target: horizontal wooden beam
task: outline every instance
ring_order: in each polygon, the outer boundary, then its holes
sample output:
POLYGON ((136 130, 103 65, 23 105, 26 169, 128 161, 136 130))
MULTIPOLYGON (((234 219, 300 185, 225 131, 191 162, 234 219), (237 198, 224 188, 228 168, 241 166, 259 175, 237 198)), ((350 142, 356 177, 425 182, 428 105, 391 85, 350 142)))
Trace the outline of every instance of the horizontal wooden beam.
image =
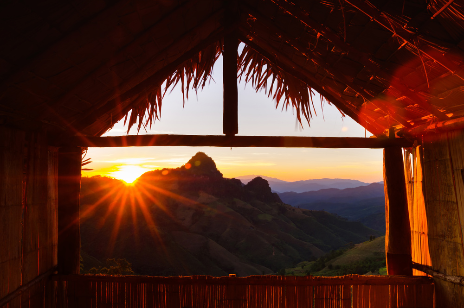
POLYGON ((383 148, 395 146, 396 147, 411 147, 414 142, 401 138, 390 139, 372 138, 342 137, 324 137, 260 136, 236 136, 214 135, 129 135, 125 136, 103 137, 96 137, 78 136, 63 140, 62 144, 56 144, 56 146, 102 147, 120 147, 143 146, 190 146, 194 147, 198 146, 215 147, 273 147, 296 148, 383 148))

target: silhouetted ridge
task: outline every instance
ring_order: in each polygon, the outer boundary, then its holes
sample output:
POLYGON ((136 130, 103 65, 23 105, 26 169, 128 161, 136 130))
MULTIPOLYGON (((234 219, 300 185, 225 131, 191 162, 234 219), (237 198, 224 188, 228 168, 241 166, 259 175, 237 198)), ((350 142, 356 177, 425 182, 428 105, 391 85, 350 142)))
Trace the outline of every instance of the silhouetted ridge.
POLYGON ((243 187, 247 190, 253 193, 255 198, 256 198, 261 201, 266 202, 277 202, 281 203, 282 202, 279 196, 275 193, 273 193, 269 185, 268 181, 264 179, 261 177, 256 177, 243 187))
POLYGON ((198 175, 213 177, 223 177, 222 173, 218 170, 215 163, 213 159, 202 152, 197 152, 187 163, 184 167, 191 173, 198 175))

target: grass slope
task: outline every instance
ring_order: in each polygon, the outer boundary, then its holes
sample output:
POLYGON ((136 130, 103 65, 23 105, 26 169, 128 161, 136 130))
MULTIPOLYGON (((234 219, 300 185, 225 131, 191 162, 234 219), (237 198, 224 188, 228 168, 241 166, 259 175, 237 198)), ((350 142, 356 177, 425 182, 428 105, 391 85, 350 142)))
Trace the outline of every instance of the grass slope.
POLYGON ((314 276, 334 276, 348 274, 386 274, 385 263, 385 235, 376 239, 354 245, 354 247, 344 250, 334 251, 316 260, 300 262, 296 267, 284 269, 286 275, 304 276, 310 274, 314 276))

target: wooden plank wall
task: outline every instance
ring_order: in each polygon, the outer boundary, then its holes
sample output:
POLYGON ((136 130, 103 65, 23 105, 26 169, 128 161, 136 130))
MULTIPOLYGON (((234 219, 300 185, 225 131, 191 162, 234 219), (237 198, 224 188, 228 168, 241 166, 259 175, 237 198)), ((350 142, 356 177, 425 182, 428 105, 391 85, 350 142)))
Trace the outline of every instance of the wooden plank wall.
MULTIPOLYGON (((427 138, 423 142, 422 164, 423 170, 423 194, 426 212, 431 265, 433 269, 445 275, 464 276, 464 247, 463 243, 464 207, 464 185, 463 181, 464 159, 464 132, 451 132, 437 135, 427 138)), ((441 280, 435 279, 437 307, 464 307, 464 287, 441 280)), ((413 220, 420 219, 421 215, 420 210, 413 215, 413 220)), ((424 265, 428 262, 425 258, 424 265)))
MULTIPOLYGON (((43 133, 33 132, 24 132, 13 129, 0 127, 0 248, 0 299, 57 265, 57 152, 55 148, 48 147, 43 133)), ((44 284, 42 283, 12 300, 9 305, 13 307, 26 306, 40 306, 44 302, 43 293, 44 284)))

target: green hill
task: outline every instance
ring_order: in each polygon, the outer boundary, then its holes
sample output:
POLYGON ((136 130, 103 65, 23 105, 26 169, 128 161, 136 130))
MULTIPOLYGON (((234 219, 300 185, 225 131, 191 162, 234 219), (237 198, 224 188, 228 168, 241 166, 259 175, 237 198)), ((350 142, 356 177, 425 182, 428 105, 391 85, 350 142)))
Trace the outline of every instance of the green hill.
POLYGON ((336 251, 332 251, 316 260, 307 261, 299 263, 296 267, 286 269, 285 272, 288 275, 296 275, 300 276, 310 274, 316 276, 333 276, 351 274, 385 274, 385 236, 374 238, 376 239, 354 245, 350 248, 341 249, 336 251))
POLYGON ((139 274, 156 275, 182 275, 203 274, 220 276, 232 273, 242 276, 257 274, 269 274, 311 258, 317 258, 332 250, 354 243, 362 242, 377 233, 358 222, 352 222, 329 213, 295 208, 282 202, 277 194, 272 192, 266 180, 257 177, 244 186, 239 180, 224 178, 216 168, 214 161, 203 153, 198 153, 185 165, 176 169, 165 169, 148 172, 141 176, 134 186, 127 186, 120 181, 103 177, 83 178, 81 198, 81 247, 88 260, 84 259, 84 270, 89 270, 88 265, 111 258, 124 258, 131 263, 134 271, 139 274))

